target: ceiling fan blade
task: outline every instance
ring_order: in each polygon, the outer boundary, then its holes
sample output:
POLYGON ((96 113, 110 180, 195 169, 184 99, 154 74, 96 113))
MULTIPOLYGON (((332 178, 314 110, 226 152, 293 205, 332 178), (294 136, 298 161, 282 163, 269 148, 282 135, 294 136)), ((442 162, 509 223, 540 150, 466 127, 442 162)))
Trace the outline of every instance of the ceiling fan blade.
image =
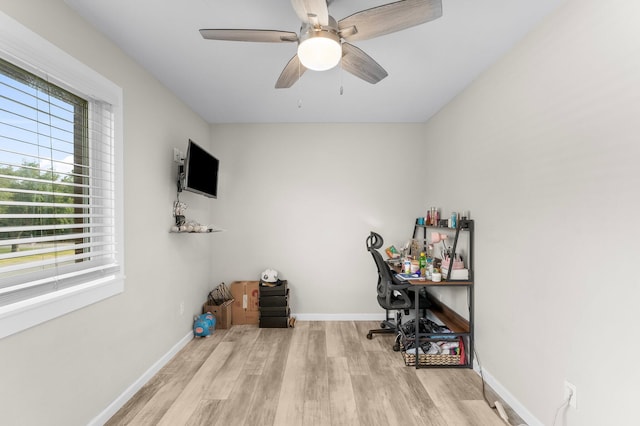
POLYGON ((345 30, 345 34, 340 33, 344 39, 350 41, 364 40, 399 31, 442 17, 442 0, 404 0, 368 9, 358 12, 343 19, 338 22, 339 30, 345 30), (346 31, 354 26, 356 31, 346 31))
POLYGON ((237 41, 254 42, 295 42, 299 40, 296 33, 292 32, 273 30, 241 29, 200 29, 199 31, 203 38, 211 40, 237 41))
POLYGON ((355 46, 345 42, 342 45, 343 54, 342 61, 342 68, 359 78, 360 78, 372 84, 375 84, 386 77, 388 74, 374 59, 355 46))
POLYGON ((323 26, 327 26, 329 22, 329 17, 328 8, 326 0, 291 0, 292 5, 301 22, 307 23, 311 21, 309 15, 315 16, 319 24, 323 26))
POLYGON ((290 88, 304 73, 307 69, 300 63, 297 53, 288 63, 283 70, 280 75, 276 83, 275 88, 279 89, 282 88, 290 88))

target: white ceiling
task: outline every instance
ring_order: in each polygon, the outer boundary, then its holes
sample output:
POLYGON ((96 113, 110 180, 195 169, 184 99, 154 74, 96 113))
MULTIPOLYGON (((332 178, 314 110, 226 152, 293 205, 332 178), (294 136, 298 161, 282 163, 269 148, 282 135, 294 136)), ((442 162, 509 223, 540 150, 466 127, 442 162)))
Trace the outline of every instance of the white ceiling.
MULTIPOLYGON (((189 106, 210 123, 352 122, 424 122, 453 98, 484 70, 502 56, 545 16, 564 0, 443 0, 443 16, 437 20, 406 30, 353 44, 362 49, 388 71, 389 76, 374 86, 338 68, 322 72, 307 71, 291 89, 275 89, 274 85, 285 65, 296 52, 296 43, 254 43, 204 40, 197 31, 202 28, 272 29, 299 32, 300 23, 288 0, 65 0, 68 4, 149 71, 189 106)), ((335 0, 330 3, 329 13, 338 20, 358 11, 391 2, 391 0, 335 0)))

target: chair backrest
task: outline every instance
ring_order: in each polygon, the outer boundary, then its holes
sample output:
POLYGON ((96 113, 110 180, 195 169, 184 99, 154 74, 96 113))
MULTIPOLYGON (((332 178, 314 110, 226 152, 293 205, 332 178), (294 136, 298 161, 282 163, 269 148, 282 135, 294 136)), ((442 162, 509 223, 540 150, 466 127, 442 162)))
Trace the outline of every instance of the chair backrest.
POLYGON ((382 247, 383 243, 383 238, 378 234, 372 231, 367 239, 367 248, 374 260, 378 271, 378 276, 377 291, 379 304, 386 309, 399 309, 411 307, 411 301, 405 290, 407 286, 395 281, 388 265, 384 260, 378 249, 382 247), (393 289, 403 293, 398 296, 394 297, 393 289))
POLYGON ((371 249, 380 249, 384 243, 383 237, 379 235, 379 234, 372 231, 371 231, 369 236, 366 241, 368 250, 371 251, 371 249))

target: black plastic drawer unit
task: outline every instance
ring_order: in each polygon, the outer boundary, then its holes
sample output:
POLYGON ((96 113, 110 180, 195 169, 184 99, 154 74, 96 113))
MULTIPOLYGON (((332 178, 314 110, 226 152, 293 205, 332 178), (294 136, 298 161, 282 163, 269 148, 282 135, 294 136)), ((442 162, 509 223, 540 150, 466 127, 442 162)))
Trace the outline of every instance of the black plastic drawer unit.
POLYGON ((289 317, 288 316, 284 317, 260 317, 259 328, 289 328, 289 317))
POLYGON ((259 303, 259 307, 288 307, 288 294, 284 296, 267 296, 269 297, 260 296, 259 303))
POLYGON ((282 280, 275 285, 268 283, 261 283, 260 288, 259 307, 260 313, 259 328, 288 328, 290 324, 289 291, 287 280, 282 280))

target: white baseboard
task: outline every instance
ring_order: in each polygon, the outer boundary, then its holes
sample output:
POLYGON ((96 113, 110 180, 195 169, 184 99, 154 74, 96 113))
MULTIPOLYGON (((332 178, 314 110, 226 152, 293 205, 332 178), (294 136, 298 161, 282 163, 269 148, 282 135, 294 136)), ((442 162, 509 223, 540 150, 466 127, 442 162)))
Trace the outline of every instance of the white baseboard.
POLYGON ((183 348, 195 337, 191 331, 177 343, 165 354, 157 361, 139 378, 132 384, 106 408, 97 416, 89 422, 89 426, 99 426, 103 425, 125 404, 133 397, 135 393, 139 390, 165 365, 183 348))
MULTIPOLYGON (((511 409, 513 409, 528 426, 545 426, 542 422, 537 419, 534 415, 529 412, 525 406, 521 403, 498 381, 485 369, 483 369, 482 375, 485 381, 502 399, 511 409)), ((480 376, 479 366, 474 358, 474 369, 480 376)))
POLYGON ((350 314, 346 313, 338 314, 322 314, 304 313, 306 314, 298 313, 293 313, 292 316, 295 316, 297 320, 304 321, 380 321, 385 319, 385 314, 384 313, 356 314, 350 314))

